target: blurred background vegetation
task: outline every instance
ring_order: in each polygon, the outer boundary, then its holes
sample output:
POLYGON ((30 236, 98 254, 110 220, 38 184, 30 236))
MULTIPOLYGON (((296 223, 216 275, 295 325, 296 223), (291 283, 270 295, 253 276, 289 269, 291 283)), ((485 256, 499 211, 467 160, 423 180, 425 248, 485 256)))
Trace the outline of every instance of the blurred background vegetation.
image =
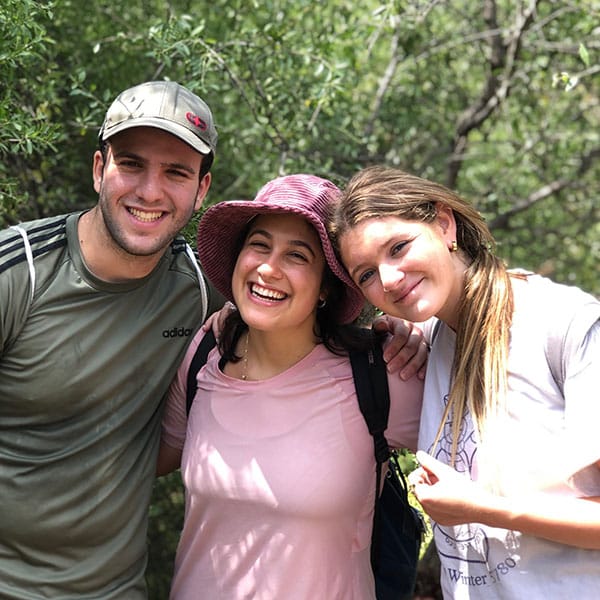
MULTIPOLYGON (((599 100, 600 0, 466 0, 440 1, 264 0, 132 0, 127 3, 69 0, 4 0, 0 6, 0 226, 89 206, 95 202, 91 176, 91 159, 104 112, 116 93, 140 81, 165 78, 178 81, 201 95, 213 109, 220 136, 212 186, 207 202, 251 197, 266 180, 286 172, 313 172, 342 184, 355 170, 372 163, 392 164, 443 183, 470 199, 486 217, 499 243, 498 251, 510 265, 528 268, 600 294, 600 104, 599 100)), ((149 581, 152 598, 166 598, 173 550, 181 520, 182 497, 177 474, 158 481, 151 511, 149 581)), ((193 239, 194 223, 185 232, 193 239)))

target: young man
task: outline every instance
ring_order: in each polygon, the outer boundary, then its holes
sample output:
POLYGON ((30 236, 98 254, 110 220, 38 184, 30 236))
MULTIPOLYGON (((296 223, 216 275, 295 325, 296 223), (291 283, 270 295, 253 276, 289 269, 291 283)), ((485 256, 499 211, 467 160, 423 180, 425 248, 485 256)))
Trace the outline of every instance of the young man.
POLYGON ((210 169, 218 138, 210 108, 201 99, 174 82, 148 82, 122 92, 110 107, 100 132, 100 149, 93 158, 93 183, 100 200, 91 210, 32 222, 0 232, 0 566, 0 597, 5 599, 44 598, 146 598, 145 582, 147 510, 154 476, 162 400, 192 334, 220 303, 220 297, 208 288, 179 231, 201 205, 211 183, 210 169))

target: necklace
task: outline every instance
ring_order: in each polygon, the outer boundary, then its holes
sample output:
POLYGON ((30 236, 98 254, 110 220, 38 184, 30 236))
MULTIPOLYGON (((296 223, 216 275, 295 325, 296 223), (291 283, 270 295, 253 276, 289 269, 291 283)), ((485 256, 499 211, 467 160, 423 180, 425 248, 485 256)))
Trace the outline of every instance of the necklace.
POLYGON ((242 370, 241 379, 245 381, 247 380, 248 353, 249 335, 249 331, 248 331, 245 342, 244 350, 242 360, 242 370))

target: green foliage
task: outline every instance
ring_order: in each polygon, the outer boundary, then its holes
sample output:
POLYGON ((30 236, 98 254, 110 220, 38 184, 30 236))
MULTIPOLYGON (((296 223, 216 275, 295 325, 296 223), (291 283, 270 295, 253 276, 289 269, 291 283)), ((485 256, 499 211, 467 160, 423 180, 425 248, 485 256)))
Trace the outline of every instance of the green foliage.
MULTIPOLYGON (((600 256, 600 118, 598 40, 599 4, 594 0, 521 3, 513 0, 433 2, 424 0, 307 1, 177 0, 136 0, 125 5, 112 2, 5 0, 0 8, 0 225, 88 206, 95 201, 90 168, 98 130, 108 103, 122 89, 144 80, 162 78, 177 80, 201 94, 214 110, 220 137, 208 204, 225 199, 252 197, 265 181, 281 173, 314 172, 341 183, 360 167, 382 161, 445 183, 473 201, 488 220, 498 240, 498 251, 509 264, 543 272, 560 281, 577 284, 600 296, 600 256)), ((167 523, 167 508, 152 521, 167 523)), ((185 232, 194 240, 193 224, 185 232)))
POLYGON ((43 4, 30 0, 6 0, 0 7, 0 96, 0 222, 13 221, 25 210, 29 198, 27 180, 40 181, 44 175, 44 155, 55 150, 60 140, 59 126, 54 122, 53 108, 57 101, 56 88, 53 82, 53 66, 48 57, 48 49, 52 42, 47 36, 44 24, 52 16, 53 2, 43 4))
POLYGON ((155 482, 149 516, 148 539, 148 553, 147 582, 149 593, 149 600, 163 600, 168 598, 173 568, 173 563, 180 532, 182 528, 184 505, 183 489, 179 470, 167 476, 159 478, 155 482))

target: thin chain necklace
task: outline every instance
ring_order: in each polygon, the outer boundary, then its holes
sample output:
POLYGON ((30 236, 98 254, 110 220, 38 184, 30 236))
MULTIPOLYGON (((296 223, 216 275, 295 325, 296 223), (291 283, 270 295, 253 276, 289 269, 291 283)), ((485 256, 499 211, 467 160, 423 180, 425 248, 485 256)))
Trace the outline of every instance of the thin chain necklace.
POLYGON ((242 361, 242 370, 241 379, 245 381, 247 380, 248 355, 249 334, 249 330, 246 337, 242 361))
MULTIPOLYGON (((243 353, 242 354, 242 365, 241 380, 246 381, 248 378, 248 359, 249 341, 250 333, 248 329, 246 336, 243 353)), ((295 360, 290 363, 287 368, 305 356, 314 348, 315 344, 313 343, 305 352, 299 355, 295 360)), ((278 370, 274 372, 278 373, 282 371, 278 370)))

